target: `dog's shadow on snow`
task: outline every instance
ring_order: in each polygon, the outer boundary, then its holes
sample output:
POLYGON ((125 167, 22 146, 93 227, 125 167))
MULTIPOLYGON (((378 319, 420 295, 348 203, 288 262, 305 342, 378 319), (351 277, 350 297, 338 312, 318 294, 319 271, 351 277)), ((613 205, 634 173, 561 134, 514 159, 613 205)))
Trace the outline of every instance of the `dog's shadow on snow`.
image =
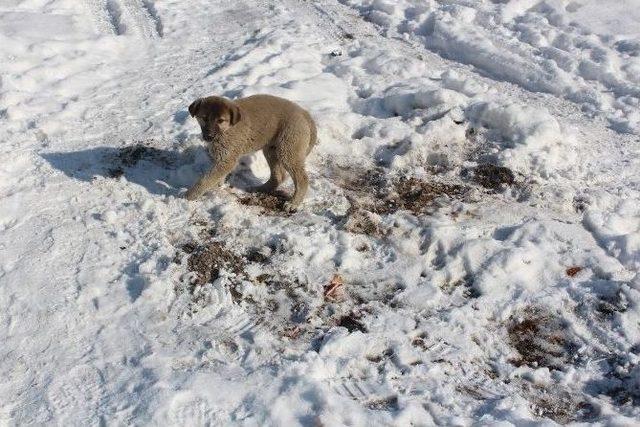
MULTIPOLYGON (((54 152, 41 155, 51 166, 72 178, 87 182, 91 182, 100 177, 111 179, 123 178, 130 182, 142 186, 150 193, 159 195, 178 196, 197 181, 212 165, 205 146, 197 145, 181 150, 171 150, 154 147, 141 143, 119 147, 108 147, 104 146, 72 152, 54 152)), ((244 160, 228 178, 229 185, 248 191, 262 182, 250 172, 250 162, 244 160)))

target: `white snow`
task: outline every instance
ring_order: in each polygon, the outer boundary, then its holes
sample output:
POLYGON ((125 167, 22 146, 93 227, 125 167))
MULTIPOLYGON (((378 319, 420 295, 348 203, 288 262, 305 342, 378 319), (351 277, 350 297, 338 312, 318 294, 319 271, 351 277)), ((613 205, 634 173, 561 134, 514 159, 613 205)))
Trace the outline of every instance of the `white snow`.
POLYGON ((448 1, 376 0, 258 1, 150 0, 8 0, 0 5, 0 425, 552 425, 556 423, 636 424, 640 416, 640 64, 639 1, 544 0, 448 1), (235 98, 266 92, 292 99, 311 111, 318 125, 320 142, 307 161, 312 185, 302 210, 290 216, 259 202, 248 189, 268 178, 268 167, 261 153, 247 156, 221 189, 197 202, 188 202, 180 196, 210 164, 187 106, 197 97, 214 94, 235 98), (329 284, 342 284, 336 298, 324 297, 329 284), (196 262, 206 263, 208 270, 192 271, 196 262), (197 258, 206 247, 213 259, 197 258))
POLYGON ((640 17, 635 0, 612 2, 581 0, 572 1, 556 0, 521 0, 482 2, 458 0, 442 2, 431 0, 418 3, 408 0, 394 2, 359 0, 341 0, 360 10, 365 18, 381 26, 390 35, 408 37, 445 57, 476 67, 478 71, 499 80, 511 82, 531 91, 552 93, 572 101, 594 116, 607 117, 611 127, 621 132, 640 133, 638 63, 638 24, 640 17))

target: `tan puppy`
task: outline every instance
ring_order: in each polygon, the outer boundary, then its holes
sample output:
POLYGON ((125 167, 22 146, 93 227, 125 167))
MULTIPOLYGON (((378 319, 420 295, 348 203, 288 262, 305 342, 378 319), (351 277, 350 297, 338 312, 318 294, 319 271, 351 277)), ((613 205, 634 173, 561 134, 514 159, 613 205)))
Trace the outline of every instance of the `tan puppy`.
POLYGON ((269 192, 274 190, 286 179, 285 170, 292 177, 295 188, 294 196, 287 204, 287 209, 295 209, 303 200, 308 188, 308 177, 305 170, 305 159, 317 141, 317 133, 315 124, 309 113, 295 103, 278 97, 267 95, 255 95, 233 101, 220 97, 212 96, 196 100, 189 107, 190 114, 198 120, 202 131, 202 137, 207 143, 213 162, 213 168, 198 181, 186 194, 186 199, 193 200, 220 184, 235 167, 240 157, 262 149, 270 168, 270 179, 258 189, 269 192))

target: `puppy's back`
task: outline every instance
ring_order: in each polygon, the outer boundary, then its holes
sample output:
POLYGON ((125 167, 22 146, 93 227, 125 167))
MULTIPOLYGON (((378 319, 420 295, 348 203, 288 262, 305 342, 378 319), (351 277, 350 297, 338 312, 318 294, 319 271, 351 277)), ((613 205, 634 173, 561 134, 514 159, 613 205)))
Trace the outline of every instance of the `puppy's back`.
POLYGON ((239 99, 235 101, 242 109, 246 110, 252 114, 255 112, 259 112, 265 115, 277 116, 279 119, 289 117, 293 112, 294 114, 305 110, 296 104, 286 99, 271 95, 258 94, 239 99))
POLYGON ((259 94, 236 100, 235 102, 240 106, 241 110, 250 116, 251 126, 255 129, 266 126, 270 129, 262 129, 263 132, 268 133, 277 132, 281 126, 288 123, 293 120, 303 120, 308 125, 310 133, 309 150, 316 144, 317 138, 317 131, 316 126, 310 114, 300 106, 293 102, 286 99, 271 95, 259 94))

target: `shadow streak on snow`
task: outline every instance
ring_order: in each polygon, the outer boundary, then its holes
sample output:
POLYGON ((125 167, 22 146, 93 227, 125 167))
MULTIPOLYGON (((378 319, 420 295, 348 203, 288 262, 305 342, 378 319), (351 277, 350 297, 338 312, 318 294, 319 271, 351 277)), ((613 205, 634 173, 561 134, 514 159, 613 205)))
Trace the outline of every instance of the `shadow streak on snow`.
POLYGON ((98 177, 117 179, 124 177, 127 181, 140 185, 152 194, 177 196, 182 188, 192 185, 197 179, 209 166, 209 159, 205 148, 201 146, 193 146, 181 151, 175 151, 151 147, 143 144, 137 144, 128 146, 116 147, 102 146, 84 150, 69 152, 55 152, 42 154, 43 158, 52 166, 71 178, 87 182, 91 182, 98 177))
MULTIPOLYGON (((150 193, 160 195, 179 196, 182 191, 194 184, 201 175, 211 167, 209 156, 204 146, 191 146, 181 151, 165 150, 140 143, 121 147, 110 147, 104 146, 72 152, 55 152, 42 154, 43 158, 52 166, 71 178, 91 183, 97 177, 116 179, 123 177, 129 182, 142 186, 150 193)), ((243 158, 228 178, 228 182, 232 186, 246 191, 263 183, 250 172, 250 158, 243 158)))

